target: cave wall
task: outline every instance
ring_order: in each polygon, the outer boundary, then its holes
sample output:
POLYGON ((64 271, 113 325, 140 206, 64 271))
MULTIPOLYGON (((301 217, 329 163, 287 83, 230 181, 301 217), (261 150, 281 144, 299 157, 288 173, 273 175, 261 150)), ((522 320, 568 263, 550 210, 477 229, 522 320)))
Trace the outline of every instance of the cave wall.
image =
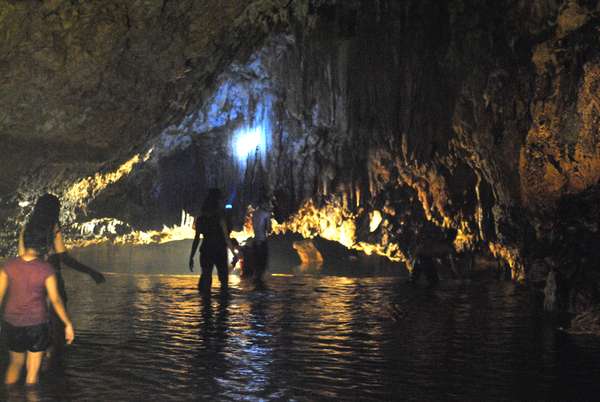
MULTIPOLYGON (((541 279, 549 268, 564 266, 563 238, 571 232, 589 233, 585 245, 594 244, 596 230, 584 224, 598 215, 594 207, 565 214, 564 202, 590 205, 600 172, 598 149, 598 27, 600 9, 597 1, 578 0, 490 1, 461 0, 435 1, 330 1, 279 3, 260 2, 232 3, 219 13, 248 13, 252 6, 263 6, 263 19, 246 18, 221 34, 225 52, 212 43, 193 65, 173 54, 179 46, 190 46, 194 15, 204 10, 183 2, 165 2, 167 11, 184 13, 186 23, 172 27, 158 12, 154 17, 169 34, 167 40, 148 26, 138 26, 142 42, 165 50, 157 60, 144 59, 125 68, 140 88, 120 87, 125 101, 122 111, 98 116, 102 124, 90 120, 88 126, 116 134, 111 139, 120 143, 95 144, 106 151, 77 163, 27 175, 27 184, 47 182, 73 183, 74 170, 80 177, 111 160, 113 168, 125 159, 106 155, 124 143, 123 155, 153 150, 148 160, 135 166, 131 174, 93 197, 81 219, 112 214, 137 226, 174 222, 182 209, 195 212, 208 186, 220 186, 236 204, 239 215, 263 190, 278 195, 283 217, 294 211, 308 197, 323 205, 338 199, 360 217, 375 209, 382 211, 385 223, 376 234, 358 233, 374 241, 398 243, 409 257, 419 244, 451 227, 459 231, 458 248, 489 252, 512 267, 514 279, 541 279), (232 151, 236 134, 245 127, 261 126, 266 134, 264 149, 242 160, 232 151), (123 113, 134 124, 151 121, 132 139, 122 135, 116 118, 123 113), (175 63, 171 76, 149 72, 158 61, 175 63), (147 76, 170 82, 158 85, 147 76), (142 106, 128 104, 136 98, 142 106)), ((108 97, 107 107, 115 107, 116 94, 97 89, 91 95, 108 97)), ((65 138, 81 138, 65 128, 65 138)), ((593 271, 589 257, 583 265, 593 271)), ((140 55, 154 54, 141 48, 140 55)))
MULTIPOLYGON (((27 1, 0 0, 0 152, 0 216, 3 228, 0 232, 2 255, 14 248, 14 234, 29 212, 36 197, 45 191, 64 195, 72 184, 83 178, 113 171, 143 149, 149 139, 154 138, 174 121, 179 122, 191 110, 195 109, 214 89, 215 79, 235 58, 246 58, 271 30, 281 29, 293 15, 300 19, 308 13, 308 1, 266 0, 185 0, 77 1, 73 0, 27 1)), ((77 203, 66 199, 63 220, 67 223, 87 214, 77 203)))

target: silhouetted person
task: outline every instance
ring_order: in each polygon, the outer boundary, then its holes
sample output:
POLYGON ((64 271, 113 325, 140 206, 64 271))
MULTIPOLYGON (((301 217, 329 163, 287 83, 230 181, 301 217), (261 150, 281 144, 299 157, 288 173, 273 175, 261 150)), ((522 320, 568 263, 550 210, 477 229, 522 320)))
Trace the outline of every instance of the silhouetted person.
POLYGON ((439 281, 439 277, 437 271, 435 257, 426 255, 422 255, 417 257, 415 261, 413 270, 410 275, 409 283, 416 283, 419 279, 422 273, 424 273, 430 286, 436 285, 439 281))
POLYGON ((228 289, 228 261, 227 248, 234 249, 229 237, 229 232, 225 218, 225 214, 222 195, 219 189, 214 188, 209 190, 208 194, 203 203, 201 213, 196 219, 195 224, 195 235, 192 246, 189 262, 189 269, 193 272, 194 262, 194 258, 200 239, 200 233, 203 237, 200 249, 200 259, 201 273, 198 286, 200 292, 204 293, 209 292, 212 284, 212 274, 213 266, 216 266, 220 283, 222 289, 228 289))
MULTIPOLYGON (((101 273, 79 262, 67 253, 63 240, 59 222, 60 202, 58 198, 51 194, 44 194, 37 201, 27 223, 21 232, 19 238, 18 252, 20 257, 26 252, 25 235, 28 230, 39 230, 45 232, 45 258, 52 266, 54 270, 59 294, 66 307, 68 299, 63 278, 61 271, 61 262, 73 269, 90 275, 97 284, 105 282, 105 278, 101 273)), ((64 329, 63 324, 53 309, 51 309, 50 316, 52 340, 52 350, 59 352, 64 344, 64 329)))
POLYGON ((20 256, 7 262, 0 274, 0 306, 6 293, 7 298, 3 314, 3 331, 6 335, 10 358, 5 378, 5 384, 14 384, 19 380, 24 364, 26 368, 26 384, 34 384, 38 382, 39 372, 45 352, 50 344, 50 317, 46 297, 49 299, 55 313, 64 325, 64 339, 70 344, 75 336, 73 326, 60 296, 57 275, 51 265, 42 259, 49 251, 48 239, 54 237, 54 228, 36 224, 35 220, 26 226, 21 237, 20 256))
POLYGON ((458 233, 455 229, 447 229, 444 234, 442 239, 434 235, 428 236, 418 248, 417 246, 415 262, 413 269, 410 274, 409 283, 416 283, 422 273, 424 273, 430 286, 433 286, 439 283, 439 278, 437 270, 437 259, 447 259, 452 272, 456 274, 455 259, 456 252, 453 246, 453 242, 458 233))
POLYGON ((252 220, 254 235, 254 239, 252 243, 253 252, 253 278, 256 282, 260 282, 267 266, 268 260, 268 244, 267 239, 268 235, 271 230, 271 216, 272 206, 270 200, 266 197, 262 196, 259 202, 258 208, 254 211, 252 220))

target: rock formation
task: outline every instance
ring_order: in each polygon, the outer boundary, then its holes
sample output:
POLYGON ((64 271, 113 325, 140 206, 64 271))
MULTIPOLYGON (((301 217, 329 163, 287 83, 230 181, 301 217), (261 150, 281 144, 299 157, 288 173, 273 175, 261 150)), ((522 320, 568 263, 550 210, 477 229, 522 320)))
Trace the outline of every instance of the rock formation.
POLYGON ((51 190, 65 199, 64 226, 97 218, 116 218, 135 228, 147 229, 176 222, 183 208, 192 214, 209 186, 224 187, 239 217, 262 191, 277 196, 280 220, 285 220, 310 198, 316 208, 337 204, 355 226, 354 241, 378 244, 410 264, 418 245, 450 228, 457 229, 456 250, 489 254, 510 267, 514 279, 541 284, 552 267, 570 295, 569 308, 579 312, 598 299, 598 244, 600 156, 600 7, 595 0, 478 1, 474 0, 239 0, 92 2, 57 0, 45 2, 0 2, 0 70, 1 206, 3 248, 13 247, 15 232, 39 192, 51 190), (376 212, 380 223, 372 231, 368 222, 376 212))

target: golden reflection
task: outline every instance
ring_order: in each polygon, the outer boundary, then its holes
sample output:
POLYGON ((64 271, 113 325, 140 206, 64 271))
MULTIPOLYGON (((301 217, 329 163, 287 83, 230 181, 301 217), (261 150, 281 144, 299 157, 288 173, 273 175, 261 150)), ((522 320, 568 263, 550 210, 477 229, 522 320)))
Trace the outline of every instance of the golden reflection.
POLYGON ((321 254, 314 244, 311 239, 306 239, 301 241, 296 241, 293 243, 293 247, 296 251, 301 261, 301 265, 319 265, 323 264, 323 258, 321 254))
MULTIPOLYGON (((241 279, 240 276, 236 275, 230 275, 229 277, 229 281, 228 281, 230 286, 237 286, 241 283, 241 279)), ((221 286, 216 284, 219 282, 214 280, 212 282, 212 286, 215 287, 221 286)))
POLYGON ((314 311, 307 311, 317 318, 309 324, 307 330, 315 336, 315 342, 326 350, 329 356, 351 355, 355 352, 347 346, 353 335, 354 312, 361 306, 355 304, 351 296, 355 291, 359 281, 355 278, 345 277, 330 277, 320 281, 321 287, 311 295, 312 300, 309 306, 314 311))
POLYGON ((188 276, 185 278, 170 275, 158 278, 158 283, 160 287, 169 289, 168 293, 163 292, 163 295, 171 295, 172 300, 159 303, 163 312, 161 314, 163 326, 168 329, 178 328, 177 335, 171 338, 170 343, 174 346, 188 348, 191 340, 196 338, 198 333, 197 328, 197 319, 200 306, 196 285, 196 280, 192 279, 188 276))
MULTIPOLYGON (((139 321, 144 322, 144 321, 148 322, 155 321, 156 317, 156 312, 153 308, 156 295, 153 289, 153 281, 150 277, 139 276, 135 278, 135 283, 137 290, 135 293, 135 299, 131 308, 135 310, 139 317, 139 321)), ((146 329, 142 326, 134 326, 132 329, 136 335, 144 335, 146 329)))

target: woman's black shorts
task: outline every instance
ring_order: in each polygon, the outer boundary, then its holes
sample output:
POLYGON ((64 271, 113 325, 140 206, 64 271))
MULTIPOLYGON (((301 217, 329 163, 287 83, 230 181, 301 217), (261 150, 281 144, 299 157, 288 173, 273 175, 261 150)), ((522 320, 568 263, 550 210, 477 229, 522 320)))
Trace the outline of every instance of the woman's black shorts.
POLYGON ((45 351, 48 347, 50 343, 49 327, 48 323, 44 323, 31 326, 21 326, 23 327, 14 326, 4 321, 2 324, 2 329, 6 336, 7 340, 8 350, 20 353, 28 351, 33 352, 38 352, 45 351))

